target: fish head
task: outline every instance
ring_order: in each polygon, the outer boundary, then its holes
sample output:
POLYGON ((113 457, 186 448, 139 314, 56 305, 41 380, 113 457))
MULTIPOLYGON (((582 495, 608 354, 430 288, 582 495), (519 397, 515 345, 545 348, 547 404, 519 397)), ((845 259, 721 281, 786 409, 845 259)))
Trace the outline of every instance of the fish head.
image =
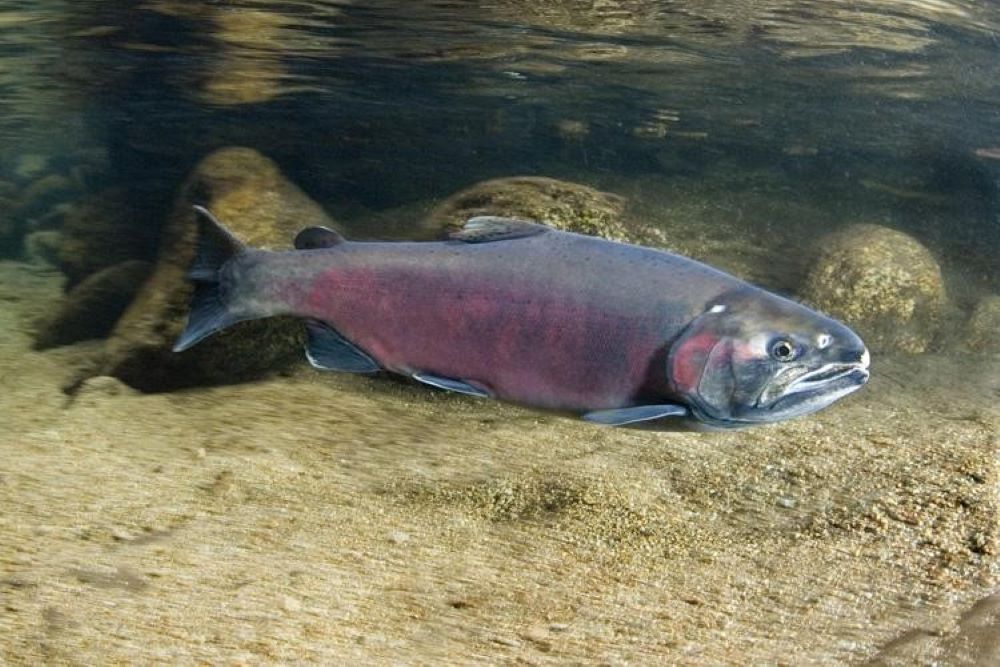
POLYGON ((868 381, 869 352, 860 337, 845 325, 794 302, 755 288, 748 288, 732 292, 712 301, 671 346, 668 354, 667 369, 671 389, 688 405, 697 421, 710 428, 731 429, 784 420, 811 414, 861 387, 868 381))

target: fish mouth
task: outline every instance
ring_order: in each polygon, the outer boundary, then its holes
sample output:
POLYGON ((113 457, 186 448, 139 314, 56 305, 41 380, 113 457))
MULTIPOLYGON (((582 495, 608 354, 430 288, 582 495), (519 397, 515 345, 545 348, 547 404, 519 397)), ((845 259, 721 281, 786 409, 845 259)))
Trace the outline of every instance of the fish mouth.
POLYGON ((692 412, 707 430, 736 430, 763 423, 770 423, 807 415, 818 411, 863 386, 869 379, 868 367, 858 363, 848 364, 831 364, 803 374, 793 379, 766 401, 763 395, 752 408, 741 410, 724 418, 720 418, 692 405, 692 412))
POLYGON ((790 366, 776 376, 758 397, 752 409, 759 416, 767 420, 785 419, 808 414, 817 411, 861 387, 868 381, 870 357, 866 348, 855 359, 848 362, 840 361, 832 362, 810 370, 790 366))
POLYGON ((767 409, 773 413, 792 412, 796 414, 807 414, 815 411, 858 389, 868 381, 870 374, 866 363, 853 363, 851 364, 829 364, 818 369, 802 374, 788 383, 767 409))
POLYGON ((867 367, 860 364, 830 364, 813 371, 808 372, 794 379, 783 391, 781 399, 797 393, 816 391, 836 385, 843 380, 849 380, 851 384, 859 386, 867 382, 869 375, 867 367))
POLYGON ((869 379, 870 356, 866 349, 851 362, 832 362, 810 370, 801 367, 789 366, 780 371, 757 397, 756 401, 735 409, 723 416, 700 402, 690 406, 694 416, 706 430, 737 430, 764 423, 771 423, 808 415, 818 411, 862 387, 869 379))

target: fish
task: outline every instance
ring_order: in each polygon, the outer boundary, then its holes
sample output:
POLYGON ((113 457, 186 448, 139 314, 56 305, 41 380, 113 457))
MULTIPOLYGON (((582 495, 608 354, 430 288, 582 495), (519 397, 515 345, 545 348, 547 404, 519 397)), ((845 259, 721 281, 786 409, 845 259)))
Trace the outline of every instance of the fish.
POLYGON ((665 251, 558 230, 534 221, 492 216, 473 217, 442 241, 355 241, 322 226, 305 229, 295 238, 294 250, 270 251, 247 247, 207 210, 196 206, 200 239, 187 277, 194 283, 188 320, 173 349, 181 353, 207 337, 240 321, 283 315, 299 316, 307 323, 306 359, 318 369, 364 374, 393 373, 445 391, 509 402, 580 418, 593 424, 664 431, 740 429, 809 415, 860 388, 869 378, 870 354, 860 337, 845 324, 698 261, 665 251))

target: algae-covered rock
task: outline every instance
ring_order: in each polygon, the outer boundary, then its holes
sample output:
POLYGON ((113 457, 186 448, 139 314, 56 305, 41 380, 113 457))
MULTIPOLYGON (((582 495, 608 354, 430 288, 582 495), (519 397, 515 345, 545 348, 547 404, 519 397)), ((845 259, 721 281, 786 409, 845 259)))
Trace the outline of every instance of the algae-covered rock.
POLYGON ((301 357, 302 327, 296 320, 278 318, 241 323, 180 354, 170 350, 185 324, 192 287, 185 277, 195 249, 196 227, 192 204, 206 205, 243 242, 254 247, 279 250, 291 248, 295 233, 304 226, 336 226, 320 207, 284 177, 274 162, 249 148, 224 148, 203 159, 182 188, 169 221, 155 269, 113 331, 107 345, 107 365, 103 372, 117 377, 141 390, 154 391, 192 385, 231 382, 256 377, 285 366, 301 357))
POLYGON ((536 220, 559 229, 621 241, 657 244, 662 240, 653 231, 627 221, 624 215, 626 201, 623 197, 578 184, 544 177, 518 176, 490 180, 478 183, 451 196, 429 213, 424 222, 425 227, 450 231, 459 228, 469 218, 482 215, 495 215, 536 220))
POLYGON ((966 341, 969 348, 978 351, 992 353, 1000 353, 1000 295, 991 295, 981 299, 975 307, 967 325, 966 341))
POLYGON ((159 226, 148 219, 137 209, 129 192, 119 187, 104 190, 84 199, 66 213, 59 250, 58 265, 67 278, 66 289, 71 289, 88 276, 100 270, 129 260, 150 258, 159 234, 159 226))
POLYGON ((35 227, 35 220, 57 206, 64 203, 78 192, 77 186, 65 176, 53 173, 41 177, 13 191, 10 183, 4 183, 0 190, 0 255, 15 256, 20 254, 25 235, 35 227))
MULTIPOLYGON (((85 340, 104 337, 110 332, 151 269, 151 264, 141 260, 129 260, 101 270, 89 276, 67 293, 54 313, 39 323, 35 336, 35 349, 44 349, 85 340)), ((36 234, 48 234, 54 232, 37 232, 36 234)))
POLYGON ((934 338, 946 296, 939 266, 929 251, 916 240, 903 232, 872 224, 857 224, 821 238, 819 257, 809 274, 802 294, 803 298, 820 309, 851 324, 875 351, 925 352, 934 338))

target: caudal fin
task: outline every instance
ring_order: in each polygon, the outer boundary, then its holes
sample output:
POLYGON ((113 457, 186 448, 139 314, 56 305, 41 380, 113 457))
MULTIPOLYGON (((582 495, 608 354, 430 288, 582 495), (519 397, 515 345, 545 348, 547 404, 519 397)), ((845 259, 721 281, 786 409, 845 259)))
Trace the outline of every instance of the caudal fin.
POLYGON ((226 299, 226 286, 222 282, 221 270, 225 264, 245 251, 247 247, 234 236, 204 207, 194 206, 198 221, 198 238, 196 252, 187 276, 196 285, 191 300, 187 325, 173 347, 174 353, 186 350, 208 336, 247 318, 233 313, 226 299))

